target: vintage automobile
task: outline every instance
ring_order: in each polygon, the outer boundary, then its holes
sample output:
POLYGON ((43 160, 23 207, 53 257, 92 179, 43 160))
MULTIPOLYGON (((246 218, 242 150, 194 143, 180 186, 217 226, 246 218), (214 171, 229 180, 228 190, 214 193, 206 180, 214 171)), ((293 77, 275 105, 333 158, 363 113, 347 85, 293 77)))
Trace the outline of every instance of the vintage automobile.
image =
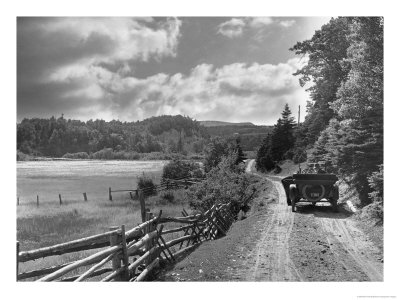
POLYGON ((318 164, 314 164, 314 166, 309 165, 308 169, 301 171, 301 170, 296 174, 286 177, 281 181, 284 187, 288 205, 292 207, 292 212, 296 212, 296 204, 300 202, 308 202, 314 205, 318 202, 323 201, 328 201, 331 205, 334 211, 338 212, 337 202, 339 198, 339 191, 337 183, 338 179, 337 175, 326 173, 319 168, 318 164))

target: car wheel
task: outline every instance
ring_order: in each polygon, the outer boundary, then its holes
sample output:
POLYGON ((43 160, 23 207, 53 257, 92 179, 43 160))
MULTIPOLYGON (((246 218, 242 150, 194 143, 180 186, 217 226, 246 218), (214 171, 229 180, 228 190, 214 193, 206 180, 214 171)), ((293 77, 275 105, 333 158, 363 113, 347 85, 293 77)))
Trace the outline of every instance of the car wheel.
POLYGON ((333 199, 330 199, 330 204, 331 202, 332 209, 334 212, 338 212, 338 209, 337 200, 333 199))
POLYGON ((291 186, 290 184, 289 191, 289 196, 291 201, 292 211, 293 212, 297 211, 296 210, 296 206, 297 190, 296 186, 293 183, 291 186))

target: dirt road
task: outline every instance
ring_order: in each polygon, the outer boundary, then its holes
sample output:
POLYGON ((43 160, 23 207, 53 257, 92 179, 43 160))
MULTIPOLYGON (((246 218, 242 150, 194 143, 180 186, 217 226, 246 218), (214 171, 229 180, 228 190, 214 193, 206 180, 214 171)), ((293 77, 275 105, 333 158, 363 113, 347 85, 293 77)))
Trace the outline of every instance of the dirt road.
MULTIPOLYGON (((317 206, 305 205, 299 208, 297 213, 292 213, 290 208, 287 204, 284 190, 280 182, 281 177, 268 176, 274 186, 277 199, 276 203, 272 203, 264 223, 258 223, 258 230, 262 231, 261 237, 257 243, 252 255, 248 256, 247 263, 252 266, 246 276, 246 280, 253 281, 383 281, 383 262, 382 255, 365 234, 356 227, 355 221, 349 218, 349 214, 344 211, 335 214, 328 206, 317 206)), ((254 161, 250 161, 246 171, 253 172, 254 161)))

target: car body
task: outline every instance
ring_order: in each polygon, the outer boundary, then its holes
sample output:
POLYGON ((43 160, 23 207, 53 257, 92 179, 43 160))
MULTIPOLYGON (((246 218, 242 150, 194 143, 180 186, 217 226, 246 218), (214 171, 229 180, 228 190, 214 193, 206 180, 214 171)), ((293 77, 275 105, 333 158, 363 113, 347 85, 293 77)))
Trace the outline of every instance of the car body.
POLYGON ((300 202, 308 202, 314 204, 321 201, 328 201, 336 212, 337 210, 337 202, 339 198, 339 192, 337 182, 338 178, 335 174, 321 173, 316 173, 312 174, 308 173, 304 174, 294 174, 291 176, 286 177, 281 181, 284 187, 288 205, 292 207, 292 211, 296 212, 296 204, 300 202))

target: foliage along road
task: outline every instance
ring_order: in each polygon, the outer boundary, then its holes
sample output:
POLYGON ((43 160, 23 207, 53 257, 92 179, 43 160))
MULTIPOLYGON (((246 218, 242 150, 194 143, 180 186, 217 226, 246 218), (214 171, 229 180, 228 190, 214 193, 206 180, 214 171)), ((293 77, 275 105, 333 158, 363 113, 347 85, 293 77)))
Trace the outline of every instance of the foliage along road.
MULTIPOLYGON (((263 222, 258 222, 255 230, 261 231, 261 235, 252 253, 248 255, 246 264, 251 266, 246 275, 245 280, 250 281, 383 281, 383 262, 382 253, 356 225, 356 221, 350 218, 350 214, 345 211, 334 213, 329 206, 318 206, 305 205, 299 209, 297 213, 291 213, 291 207, 287 205, 285 193, 280 181, 283 177, 273 176, 266 176, 273 184, 275 191, 272 192, 276 201, 269 204, 270 208, 267 212, 263 222)), ((261 176, 254 171, 254 160, 250 160, 245 171, 261 176)))

